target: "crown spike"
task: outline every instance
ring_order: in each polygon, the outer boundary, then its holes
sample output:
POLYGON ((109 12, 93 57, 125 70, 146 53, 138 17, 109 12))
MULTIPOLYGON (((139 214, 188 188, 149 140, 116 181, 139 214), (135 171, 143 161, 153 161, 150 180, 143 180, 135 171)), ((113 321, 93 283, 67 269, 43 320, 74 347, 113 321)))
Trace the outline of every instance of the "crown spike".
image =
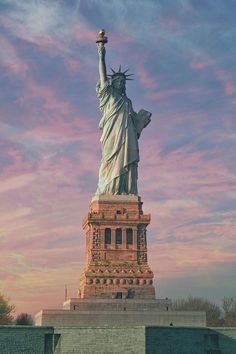
POLYGON ((125 79, 126 80, 134 80, 128 77, 135 75, 133 74, 126 74, 129 70, 130 69, 126 69, 123 73, 121 67, 121 66, 120 64, 118 71, 116 71, 112 68, 110 68, 112 72, 112 73, 106 76, 111 79, 112 79, 116 77, 118 75, 122 75, 125 79))

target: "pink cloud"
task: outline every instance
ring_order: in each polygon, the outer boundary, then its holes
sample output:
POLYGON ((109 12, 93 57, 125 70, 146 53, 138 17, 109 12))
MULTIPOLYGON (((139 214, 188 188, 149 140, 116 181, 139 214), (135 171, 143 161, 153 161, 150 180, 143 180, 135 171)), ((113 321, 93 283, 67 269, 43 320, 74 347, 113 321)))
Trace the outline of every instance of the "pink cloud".
MULTIPOLYGON (((7 144, 9 145, 7 150, 6 159, 8 162, 1 171, 0 175, 0 179, 1 183, 0 190, 1 197, 2 199, 5 193, 7 198, 8 193, 15 193, 23 188, 27 188, 34 183, 37 177, 35 171, 30 162, 26 161, 21 151, 15 148, 11 147, 11 141, 7 144)), ((13 139, 13 137, 10 138, 13 139)))
POLYGON ((84 23, 81 27, 81 24, 75 26, 72 33, 70 35, 74 40, 78 40, 78 42, 82 42, 85 43, 90 42, 95 43, 96 38, 97 34, 96 31, 91 31, 84 23))
MULTIPOLYGON (((127 31, 122 33, 122 31, 120 31, 118 35, 118 33, 114 33, 111 37, 112 44, 115 46, 128 44, 132 43, 134 39, 131 33, 127 33, 127 31)), ((108 35, 109 37, 109 32, 108 35)))
MULTIPOLYGON (((158 243, 158 241, 152 242, 151 245, 152 252, 150 254, 150 261, 157 276, 157 278, 175 278, 179 276, 181 277, 195 271, 195 269, 200 269, 205 270, 206 274, 212 264, 219 263, 223 264, 226 263, 236 262, 236 252, 225 252, 224 247, 224 242, 220 246, 218 243, 219 238, 216 232, 215 238, 209 236, 208 240, 203 240, 193 233, 195 230, 189 230, 195 238, 195 242, 188 242, 187 233, 185 232, 183 236, 187 240, 185 241, 179 242, 181 236, 177 236, 175 241, 163 243, 158 243), (213 238, 214 240, 214 246, 213 243, 213 238)), ((205 235, 208 231, 205 226, 202 231, 205 235)))
POLYGON ((21 188, 25 186, 28 186, 29 184, 34 182, 36 177, 34 173, 28 174, 23 174, 2 180, 0 179, 1 186, 0 184, 0 193, 2 193, 6 192, 10 190, 13 190, 21 188))
POLYGON ((12 43, 3 36, 0 36, 0 45, 1 49, 0 60, 0 64, 4 65, 7 70, 11 73, 14 74, 21 75, 24 73, 28 72, 28 65, 26 61, 22 58, 20 56, 15 46, 11 44, 12 43))
POLYGON ((82 66, 79 60, 77 59, 71 58, 67 58, 65 62, 66 62, 67 69, 72 73, 75 74, 79 74, 77 73, 81 72, 82 66))
MULTIPOLYGON (((183 191, 191 191, 193 196, 202 193, 209 193, 217 189, 219 193, 231 189, 232 176, 229 176, 227 168, 220 159, 210 160, 205 160, 205 152, 191 151, 191 146, 187 146, 176 149, 163 157, 161 154, 161 148, 162 141, 168 133, 167 131, 160 136, 161 141, 156 140, 147 144, 141 153, 141 167, 142 165, 142 160, 145 161, 145 174, 142 175, 142 182, 145 186, 145 190, 154 190, 155 186, 159 186, 160 189, 164 188, 169 193, 183 193, 183 191), (196 167, 201 165, 201 169, 196 167), (157 179, 152 178, 156 175, 157 179), (152 155, 152 159, 148 158, 152 155)), ((217 157, 217 151, 215 151, 216 155, 217 157)))
POLYGON ((57 269, 49 268, 28 269, 21 278, 12 282, 10 276, 5 283, 4 281, 3 291, 10 296, 11 300, 16 306, 16 314, 22 312, 27 312, 33 315, 42 309, 42 303, 44 308, 56 308, 61 307, 64 300, 64 287, 67 283, 68 291, 68 295, 71 297, 76 297, 78 288, 78 278, 73 275, 83 270, 79 263, 69 263, 67 262, 57 269), (13 295, 17 293, 17 299, 13 295))
POLYGON ((148 93, 148 97, 153 100, 158 100, 165 99, 171 96, 177 95, 183 93, 183 90, 175 89, 163 89, 156 92, 148 93))
POLYGON ((227 84, 225 86, 225 91, 226 95, 234 95, 236 93, 236 89, 235 85, 231 82, 227 82, 227 84))
POLYGON ((55 91, 50 87, 46 85, 41 84, 34 82, 29 76, 25 82, 25 91, 21 96, 19 99, 19 103, 22 104, 31 100, 35 98, 43 100, 41 106, 45 109, 49 111, 55 111, 60 112, 60 115, 67 115, 73 112, 73 109, 69 103, 61 98, 59 99, 56 95, 55 91))
POLYGON ((75 142, 84 142, 88 141, 94 137, 97 141, 97 133, 92 130, 92 128, 86 119, 83 120, 83 118, 78 116, 73 123, 66 122, 66 121, 57 117, 55 121, 50 120, 47 125, 42 125, 34 127, 25 132, 26 133, 21 134, 22 138, 30 139, 33 142, 41 144, 53 144, 62 145, 66 143, 75 142))
POLYGON ((161 17, 159 21, 159 24, 161 28, 165 29, 172 30, 176 31, 181 30, 181 24, 176 18, 172 17, 161 17))
POLYGON ((201 60, 194 60, 190 63, 190 67, 196 70, 201 70, 206 68, 206 67, 210 65, 211 64, 207 61, 201 60))
POLYGON ((62 144, 67 142, 80 141, 84 141, 98 137, 99 131, 94 128, 88 118, 80 114, 78 108, 64 98, 61 93, 58 93, 57 87, 52 87, 48 85, 37 82, 29 75, 24 79, 24 87, 17 102, 22 108, 27 108, 27 112, 24 119, 34 122, 34 127, 24 131, 15 132, 16 136, 28 139, 35 139, 36 142, 53 143, 62 144), (69 118, 67 122, 67 117, 69 118))
POLYGON ((149 89, 156 89, 158 85, 156 79, 154 79, 144 67, 139 67, 137 71, 138 76, 140 81, 143 86, 149 89))
MULTIPOLYGON (((34 31, 30 26, 35 24, 32 22, 30 24, 18 21, 15 21, 12 17, 0 15, 0 19, 1 23, 7 31, 15 37, 25 41, 33 44, 38 47, 38 50, 46 51, 48 56, 54 56, 59 53, 63 54, 68 54, 69 51, 68 46, 68 41, 64 41, 64 36, 62 37, 56 36, 55 33, 50 33, 50 34, 45 31, 40 31, 37 33, 36 27, 34 31)), ((23 65, 20 60, 12 64, 12 68, 8 67, 14 72, 18 72, 16 73, 21 74, 25 71, 20 69, 27 69, 23 65)), ((46 23, 46 21, 41 21, 41 24, 46 23)), ((13 49, 9 48, 9 50, 15 50, 15 48, 13 49)), ((27 17, 30 18, 30 16, 27 17)))
POLYGON ((224 87, 224 90, 225 94, 230 96, 235 94, 236 92, 236 88, 233 82, 226 71, 222 70, 219 70, 217 68, 215 73, 218 80, 221 81, 224 87))

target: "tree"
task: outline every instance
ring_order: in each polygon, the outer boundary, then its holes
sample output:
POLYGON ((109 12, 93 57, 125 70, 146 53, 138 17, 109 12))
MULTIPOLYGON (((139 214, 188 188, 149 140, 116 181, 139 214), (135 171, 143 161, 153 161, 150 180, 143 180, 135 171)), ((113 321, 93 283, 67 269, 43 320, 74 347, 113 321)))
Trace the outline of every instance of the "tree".
POLYGON ((222 305, 224 312, 225 315, 224 320, 224 325, 227 326, 236 326, 236 296, 232 297, 224 297, 223 300, 223 305, 222 305))
POLYGON ((14 312, 15 306, 9 304, 9 300, 8 299, 4 297, 4 295, 0 293, 0 325, 5 325, 12 324, 13 320, 13 317, 12 312, 14 312))
POLYGON ((17 325, 27 325, 32 326, 34 323, 33 319, 31 315, 27 313, 23 313, 19 314, 16 318, 15 323, 17 325))
POLYGON ((218 326, 222 325, 222 316, 220 307, 206 299, 198 297, 192 297, 190 296, 186 299, 178 299, 173 301, 172 304, 172 309, 175 310, 182 311, 180 310, 187 311, 202 311, 206 312, 206 318, 207 326, 218 326))

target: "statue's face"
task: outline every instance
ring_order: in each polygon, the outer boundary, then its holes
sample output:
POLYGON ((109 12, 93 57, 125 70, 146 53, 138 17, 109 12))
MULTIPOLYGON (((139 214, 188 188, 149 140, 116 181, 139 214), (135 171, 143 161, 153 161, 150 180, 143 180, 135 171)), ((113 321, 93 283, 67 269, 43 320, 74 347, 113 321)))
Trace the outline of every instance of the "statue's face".
POLYGON ((112 85, 114 88, 120 90, 118 91, 123 91, 125 87, 125 79, 123 75, 118 75, 112 79, 112 85))

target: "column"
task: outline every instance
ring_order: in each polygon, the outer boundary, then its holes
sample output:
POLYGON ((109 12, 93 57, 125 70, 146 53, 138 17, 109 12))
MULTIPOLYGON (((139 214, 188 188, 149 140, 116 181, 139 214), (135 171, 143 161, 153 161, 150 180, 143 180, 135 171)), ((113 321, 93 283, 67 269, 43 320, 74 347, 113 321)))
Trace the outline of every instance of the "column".
POLYGON ((113 249, 117 248, 114 246, 116 246, 115 241, 115 228, 111 228, 111 248, 113 249))
POLYGON ((126 228, 121 228, 122 230, 122 249, 127 249, 127 241, 126 232, 126 228))
POLYGON ((138 231, 137 227, 133 227, 132 230, 133 228, 133 250, 137 250, 138 246, 138 240, 137 242, 138 235, 138 231))

